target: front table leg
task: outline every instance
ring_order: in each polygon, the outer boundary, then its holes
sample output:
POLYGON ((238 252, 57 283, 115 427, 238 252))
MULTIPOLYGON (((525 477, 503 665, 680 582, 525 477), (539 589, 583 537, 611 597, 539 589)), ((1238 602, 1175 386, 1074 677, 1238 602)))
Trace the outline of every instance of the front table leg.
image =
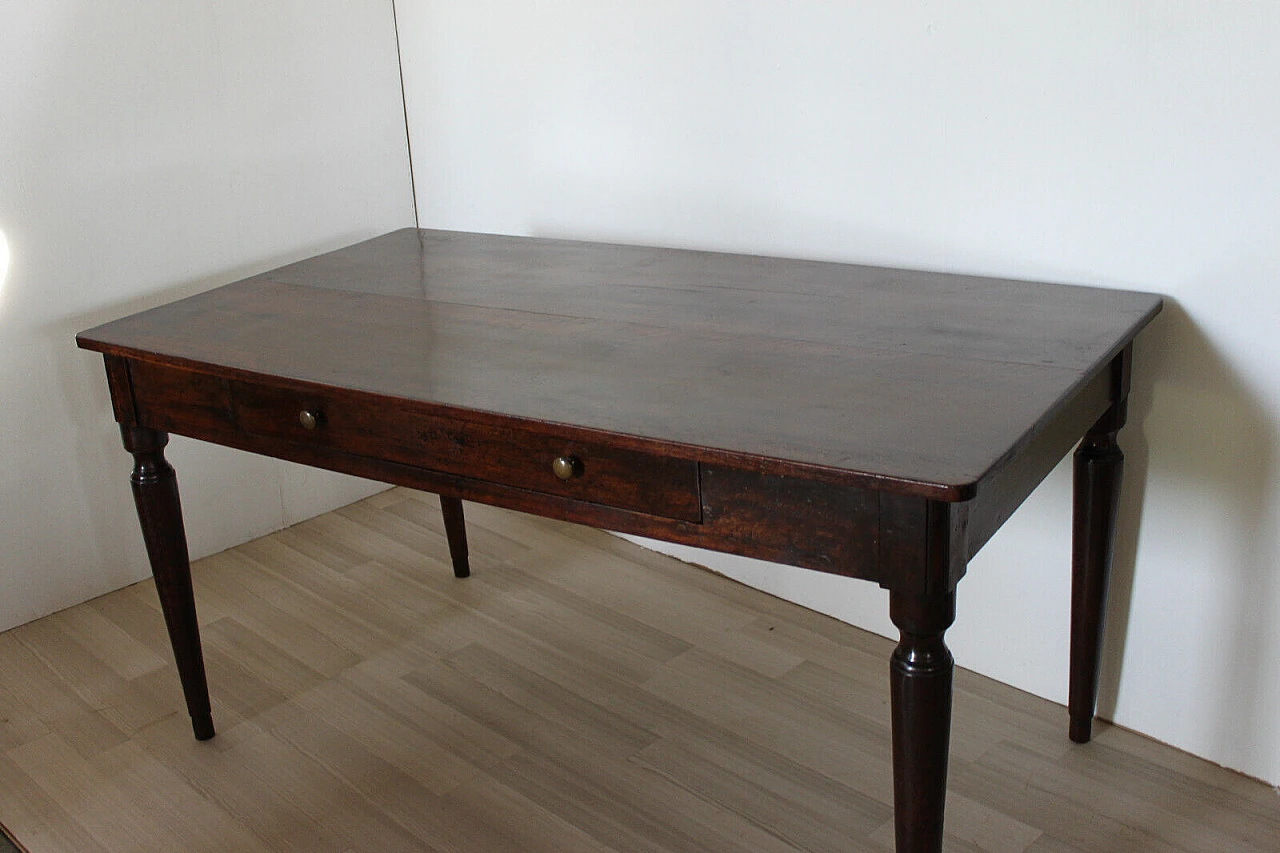
POLYGON ((952 697, 953 659, 944 642, 944 634, 955 618, 955 595, 953 591, 933 596, 890 592, 890 617, 902 636, 893 654, 890 666, 896 853, 940 853, 942 845, 952 697))
POLYGON ((139 427, 122 427, 123 444, 136 460, 131 482, 139 519, 195 736, 199 740, 211 739, 215 733, 213 724, 196 614, 187 547, 175 472, 162 453, 168 441, 167 433, 139 427))
POLYGON ((1116 441, 1116 435, 1123 422, 1123 405, 1112 410, 1087 434, 1074 455, 1073 565, 1072 584, 1069 706, 1069 738, 1078 744, 1090 741, 1097 694, 1105 607, 1124 457, 1116 441))

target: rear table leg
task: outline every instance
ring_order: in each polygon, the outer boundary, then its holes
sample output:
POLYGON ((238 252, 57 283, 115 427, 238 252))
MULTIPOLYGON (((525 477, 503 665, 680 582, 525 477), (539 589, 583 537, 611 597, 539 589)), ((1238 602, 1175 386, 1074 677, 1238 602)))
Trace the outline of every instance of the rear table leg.
POLYGON ((1074 455, 1073 569, 1072 582, 1069 711, 1070 722, 1069 735, 1072 742, 1085 743, 1090 740, 1097 694, 1106 598, 1112 559, 1113 544, 1124 457, 1116 442, 1116 434, 1122 421, 1109 412, 1086 436, 1074 455))
POLYGON ((468 551, 462 501, 458 498, 442 496, 440 498, 443 519, 455 576, 459 578, 469 577, 470 573, 468 557, 468 551))

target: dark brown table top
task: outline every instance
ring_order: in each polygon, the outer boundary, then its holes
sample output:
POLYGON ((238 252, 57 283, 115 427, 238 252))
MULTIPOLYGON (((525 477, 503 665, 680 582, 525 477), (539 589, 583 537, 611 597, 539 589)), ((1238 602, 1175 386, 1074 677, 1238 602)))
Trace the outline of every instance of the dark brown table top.
POLYGON ((631 436, 696 454, 700 450, 781 461, 796 468, 947 500, 963 499, 1085 382, 1097 374, 1160 309, 1160 297, 1144 293, 763 257, 579 242, 404 229, 98 327, 78 336, 82 346, 109 354, 286 379, 631 436))

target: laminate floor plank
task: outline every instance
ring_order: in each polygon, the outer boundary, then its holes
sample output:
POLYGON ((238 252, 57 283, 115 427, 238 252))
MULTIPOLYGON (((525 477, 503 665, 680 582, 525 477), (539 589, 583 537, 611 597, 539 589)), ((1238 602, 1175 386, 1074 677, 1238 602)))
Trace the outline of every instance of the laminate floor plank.
POLYGON ((693 738, 666 738, 636 753, 635 762, 665 777, 699 798, 738 815, 804 850, 840 850, 846 839, 868 837, 893 816, 891 807, 839 784, 821 774, 786 761, 764 750, 751 751, 693 738))
POLYGON ((287 581, 267 599, 281 608, 290 606, 293 615, 322 631, 338 645, 364 658, 406 641, 419 633, 423 611, 421 603, 402 602, 394 599, 380 600, 363 580, 352 578, 313 560, 304 554, 271 537, 267 537, 236 548, 264 572, 278 573, 287 581))
POLYGON ((69 639, 88 651, 94 659, 105 666, 120 679, 128 680, 167 666, 168 656, 158 654, 93 608, 77 609, 74 614, 56 613, 44 620, 55 626, 69 639))
POLYGON ((523 790, 527 796, 562 814, 615 851, 660 851, 664 853, 796 853, 799 849, 771 829, 765 829, 737 813, 702 798, 637 762, 606 768, 578 744, 568 745, 556 758, 530 752, 522 753, 501 766, 508 783, 523 790))
POLYGON ((3 794, 2 805, 6 830, 12 831, 10 824, 24 827, 23 842, 28 850, 81 851, 85 853, 112 853, 79 824, 68 809, 78 807, 74 802, 60 801, 25 774, 5 750, 0 757, 0 790, 3 794))
MULTIPOLYGON (((160 611, 154 583, 149 579, 92 600, 81 606, 90 612, 87 617, 94 622, 100 616, 125 633, 135 642, 162 661, 162 667, 172 669, 172 654, 162 617, 157 624, 160 611)), ((82 608, 71 608, 66 614, 78 614, 82 608)), ((0 640, 7 635, 0 633, 0 640)))
MULTIPOLYGON (((108 851, 294 851, 310 853, 812 853, 893 850, 887 661, 894 643, 593 529, 470 504, 466 508, 472 578, 454 578, 436 496, 396 489, 197 562, 192 569, 218 736, 204 743, 192 739, 153 585, 149 580, 0 635, 0 819, 32 853, 104 853, 108 851)), ((1280 795, 1266 786, 1104 722, 1088 746, 1068 742, 1064 708, 961 669, 957 672, 947 816, 947 853, 1280 853, 1280 795)))
POLYGON ((795 760, 887 805, 893 801, 889 751, 874 745, 888 743, 888 732, 874 722, 838 706, 819 706, 815 702, 744 669, 734 670, 722 661, 693 651, 668 665, 645 685, 646 689, 750 741, 791 756, 795 760))
POLYGON ((436 743, 446 745, 450 751, 473 766, 484 770, 519 752, 519 745, 476 718, 449 704, 432 693, 420 690, 404 678, 420 660, 416 659, 407 663, 393 655, 387 655, 363 663, 344 674, 340 681, 364 701, 405 725, 417 727, 428 734, 436 743))
MULTIPOLYGON (((433 739, 434 732, 391 714, 339 681, 328 681, 304 693, 287 705, 287 714, 324 723, 335 731, 346 733, 362 751, 393 766, 437 796, 444 794, 483 771, 449 748, 449 744, 433 739)), ((267 720, 274 719, 274 712, 267 720)))
POLYGON ((759 615, 742 607, 710 607, 705 595, 692 595, 682 587, 624 573, 625 562, 609 558, 607 553, 590 547, 565 548, 561 539, 559 552, 540 552, 499 568, 521 575, 511 581, 523 589, 537 589, 579 611, 609 614, 611 623, 627 618, 660 632, 664 636, 715 654, 727 660, 775 677, 804 661, 804 657, 744 631, 759 615), (607 576, 596 580, 584 580, 581 574, 593 572, 607 576), (549 562, 554 570, 543 569, 549 562), (601 573, 602 564, 609 568, 601 573))

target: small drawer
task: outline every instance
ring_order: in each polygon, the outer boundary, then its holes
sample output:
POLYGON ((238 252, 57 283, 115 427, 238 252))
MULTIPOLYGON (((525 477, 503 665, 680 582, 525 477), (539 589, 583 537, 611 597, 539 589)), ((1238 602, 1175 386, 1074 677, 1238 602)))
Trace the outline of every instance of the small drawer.
POLYGON ((702 518, 697 462, 613 447, 606 443, 574 440, 548 432, 423 412, 413 404, 380 398, 369 400, 354 392, 312 393, 248 383, 231 382, 231 391, 237 424, 243 433, 297 442, 592 503, 693 522, 702 518))

